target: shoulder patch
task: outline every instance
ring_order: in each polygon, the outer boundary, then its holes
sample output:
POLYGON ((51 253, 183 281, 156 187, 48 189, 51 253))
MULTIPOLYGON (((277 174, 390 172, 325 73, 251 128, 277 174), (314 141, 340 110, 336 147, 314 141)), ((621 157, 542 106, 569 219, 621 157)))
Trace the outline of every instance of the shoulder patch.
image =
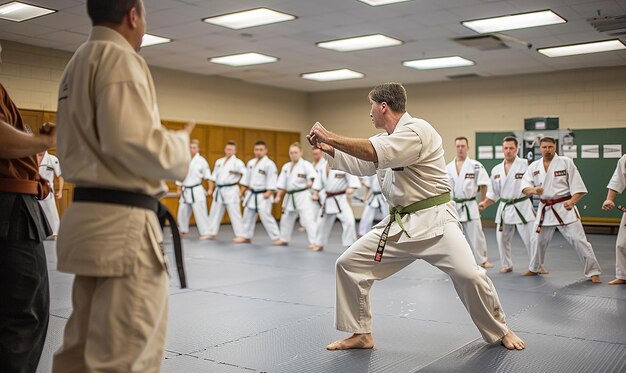
POLYGON ((474 173, 466 173, 465 175, 465 179, 474 179, 476 178, 476 174, 474 173))
POLYGON ((537 170, 533 172, 533 177, 538 175, 541 173, 539 172, 541 171, 537 170))
POLYGON ((565 170, 556 170, 558 171, 554 171, 554 176, 556 177, 561 176, 565 176, 567 175, 567 171, 565 170))

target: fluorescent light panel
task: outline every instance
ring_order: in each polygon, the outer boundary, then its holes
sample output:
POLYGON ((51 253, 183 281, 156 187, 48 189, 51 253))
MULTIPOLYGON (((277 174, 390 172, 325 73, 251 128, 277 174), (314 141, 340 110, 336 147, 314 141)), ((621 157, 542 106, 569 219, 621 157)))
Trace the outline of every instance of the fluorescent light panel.
POLYGON ((626 45, 618 39, 612 40, 578 44, 555 47, 538 49, 538 52, 548 57, 561 57, 566 56, 586 54, 620 50, 626 49, 626 45))
POLYGON ((23 3, 16 1, 12 1, 14 2, 7 3, 0 6, 0 19, 3 19, 16 22, 20 22, 45 15, 56 12, 56 10, 49 9, 31 5, 23 3))
POLYGON ((168 43, 172 41, 172 39, 158 36, 146 33, 143 37, 141 47, 146 47, 161 44, 168 43))
POLYGON ((278 61, 278 58, 270 56, 257 53, 246 53, 240 54, 210 58, 209 61, 213 63, 221 64, 238 67, 239 66, 244 66, 261 64, 270 63, 278 61))
POLYGON ((563 23, 568 22, 551 10, 543 10, 534 12, 510 15, 462 22, 463 26, 467 27, 481 34, 534 27, 563 23))
POLYGON ((301 74, 301 77, 305 79, 323 82, 332 81, 342 80, 363 78, 365 75, 359 72, 354 71, 349 69, 340 69, 336 70, 333 70, 317 72, 301 74))
POLYGON ((204 22, 221 26, 237 30, 257 26, 287 21, 295 19, 295 16, 266 8, 258 8, 240 12, 232 13, 203 19, 204 22))
POLYGON ((401 40, 396 39, 380 34, 375 34, 373 35, 361 36, 317 43, 316 45, 321 48, 330 49, 342 52, 360 50, 376 48, 399 45, 403 43, 401 40))
POLYGON ((459 56, 451 56, 449 57, 445 57, 426 59, 422 59, 407 61, 402 62, 403 66, 414 68, 419 70, 423 70, 436 69, 457 67, 470 66, 475 65, 475 62, 472 61, 459 56))
POLYGON ((412 0, 358 0, 369 5, 374 6, 378 6, 390 4, 395 3, 411 1, 412 0))

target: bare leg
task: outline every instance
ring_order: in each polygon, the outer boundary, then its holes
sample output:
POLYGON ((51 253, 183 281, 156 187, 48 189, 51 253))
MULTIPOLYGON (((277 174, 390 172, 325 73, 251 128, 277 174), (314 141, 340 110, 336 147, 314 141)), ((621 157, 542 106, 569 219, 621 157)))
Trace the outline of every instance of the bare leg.
POLYGON ((361 334, 355 334, 343 340, 334 342, 326 346, 326 350, 335 350, 358 349, 370 349, 374 347, 374 341, 371 333, 365 333, 361 334))

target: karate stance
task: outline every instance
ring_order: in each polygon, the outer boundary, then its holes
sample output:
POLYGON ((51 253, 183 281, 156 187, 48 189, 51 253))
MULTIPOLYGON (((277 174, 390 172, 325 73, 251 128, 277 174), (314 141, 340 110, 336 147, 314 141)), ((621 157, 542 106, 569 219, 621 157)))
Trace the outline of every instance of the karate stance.
MULTIPOLYGON (((616 278, 608 283, 610 285, 621 285, 626 284, 626 208, 620 206, 620 208, 623 213, 618 232, 616 243, 616 278)), ((607 187, 608 189, 607 196, 602 206, 602 210, 611 210, 616 206, 614 201, 617 194, 621 194, 626 187, 626 153, 619 160, 613 175, 607 187)))
POLYGON ((280 222, 280 239, 274 242, 274 245, 285 246, 290 242, 296 218, 299 217, 301 225, 305 228, 309 243, 309 248, 313 248, 317 226, 312 207, 312 201, 309 190, 312 186, 313 180, 316 176, 316 172, 311 163, 302 158, 302 149, 299 143, 293 143, 289 148, 289 154, 291 161, 285 164, 282 168, 278 178, 277 185, 278 191, 275 203, 279 202, 283 196, 283 211, 280 222))
POLYGON ((336 262, 336 328, 353 334, 350 338, 327 345, 328 350, 339 350, 355 348, 371 348, 375 345, 371 332, 372 319, 369 292, 374 281, 384 279, 399 271, 417 259, 422 259, 439 268, 450 276, 458 295, 485 340, 490 343, 501 341, 507 349, 523 349, 525 345, 508 326, 496 292, 484 269, 476 265, 468 244, 461 231, 454 205, 450 200, 451 187, 446 174, 442 139, 433 127, 424 120, 414 118, 405 111, 406 93, 403 86, 397 83, 388 83, 375 87, 369 94, 371 105, 370 115, 375 127, 386 132, 367 139, 343 137, 328 131, 319 123, 315 124, 307 137, 311 143, 324 150, 332 167, 357 175, 377 175, 381 183, 383 192, 392 207, 390 215, 346 250, 336 262))
POLYGON ((588 192, 574 163, 570 158, 557 156, 556 151, 556 141, 549 137, 545 137, 540 140, 540 149, 542 158, 532 163, 525 172, 522 183, 522 192, 528 196, 535 195, 541 197, 531 239, 532 255, 528 272, 524 273, 525 277, 541 274, 547 274, 547 270, 541 271, 548 246, 554 233, 557 228, 569 243, 574 247, 584 264, 584 275, 591 278, 592 282, 597 283, 601 282, 600 276, 601 270, 591 245, 586 238, 578 211, 574 205, 588 192))
POLYGON ((528 166, 528 162, 524 159, 517 157, 518 143, 516 137, 508 136, 503 139, 502 146, 505 160, 493 168, 491 174, 490 185, 485 199, 478 204, 481 212, 487 207, 499 201, 496 217, 496 237, 500 254, 501 264, 500 272, 507 273, 514 271, 511 256, 511 244, 516 228, 526 248, 530 259, 531 251, 530 238, 535 215, 532 204, 528 196, 524 195, 521 190, 521 184, 523 176, 528 166))
POLYGON ((249 243, 254 235, 254 231, 256 226, 256 217, 259 216, 263 225, 271 239, 275 241, 279 239, 279 229, 276 221, 272 214, 273 196, 276 191, 277 173, 278 173, 276 164, 267 156, 268 149, 266 143, 262 141, 257 141, 254 147, 254 152, 255 158, 251 159, 247 164, 247 172, 241 183, 243 188, 244 200, 243 231, 242 236, 234 239, 235 243, 249 243))
POLYGON ((366 187, 365 206, 361 215, 359 226, 359 236, 364 236, 372 227, 374 220, 378 222, 389 215, 389 207, 382 194, 379 182, 376 175, 372 175, 368 176, 364 176, 362 184, 366 187))
POLYGON ((313 184, 314 196, 314 200, 319 199, 318 192, 324 188, 325 192, 321 200, 321 212, 319 218, 315 243, 311 249, 314 251, 321 251, 327 243, 336 218, 342 223, 342 246, 347 247, 356 242, 355 218, 352 208, 348 201, 355 189, 358 189, 361 185, 357 177, 342 171, 334 170, 330 170, 330 165, 326 161, 326 166, 324 170, 318 174, 313 184))
POLYGON ((477 199, 477 193, 480 188, 481 200, 486 198, 487 187, 489 184, 489 177, 483 166, 477 161, 472 159, 467 155, 468 151, 468 140, 464 137, 455 138, 456 158, 446 166, 447 172, 452 189, 452 193, 453 199, 456 204, 456 210, 460 221, 463 227, 463 231, 472 249, 477 263, 484 268, 491 268, 494 266, 488 261, 486 241, 481 222, 477 199))
POLYGON ((176 182, 179 201, 177 220, 182 237, 189 232, 189 223, 192 210, 201 240, 207 240, 209 237, 209 226, 206 197, 207 193, 201 182, 210 178, 211 172, 208 162, 199 152, 199 142, 196 138, 190 141, 190 152, 192 157, 188 172, 184 180, 176 182))
POLYGON ((210 209, 208 239, 215 239, 219 231, 222 219, 227 209, 229 217, 236 239, 244 234, 241 210, 240 190, 238 184, 241 179, 246 175, 246 168, 243 162, 236 157, 237 148, 235 141, 228 141, 224 150, 225 156, 217 160, 210 178, 208 196, 214 198, 210 209))
POLYGON ((39 174, 50 183, 50 192, 46 198, 38 201, 42 208, 52 230, 52 239, 56 241, 60 224, 60 220, 55 199, 61 200, 64 183, 58 158, 46 151, 37 155, 39 163, 39 174), (55 175, 58 179, 59 190, 54 193, 54 179, 55 175))

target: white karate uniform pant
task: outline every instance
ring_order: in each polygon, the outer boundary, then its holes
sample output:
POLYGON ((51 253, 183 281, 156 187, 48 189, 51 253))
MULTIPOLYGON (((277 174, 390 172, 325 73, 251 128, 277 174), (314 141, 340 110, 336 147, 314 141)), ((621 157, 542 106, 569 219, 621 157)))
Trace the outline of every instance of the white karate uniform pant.
POLYGON ((500 224, 497 224, 496 231, 496 238, 499 250, 502 268, 513 268, 513 265, 511 257, 511 244, 516 229, 526 247, 529 259, 531 258, 531 237, 533 225, 532 222, 525 224, 521 223, 513 224, 504 224, 501 232, 500 229, 500 224))
POLYGON ((51 192, 51 197, 40 201, 39 202, 49 223, 53 233, 52 233, 55 237, 58 233, 59 228, 60 224, 60 221, 55 199, 53 192, 51 192))
POLYGON ((187 233, 189 230, 189 223, 191 214, 193 210, 195 220, 200 236, 209 235, 209 220, 207 212, 207 206, 206 199, 202 201, 198 201, 191 204, 180 202, 179 203, 177 218, 178 225, 181 233, 187 233))
POLYGON ((617 237, 616 246, 616 278, 626 280, 626 212, 622 217, 617 237))
POLYGON ((477 264, 481 265, 487 261, 488 261, 486 240, 480 219, 473 219, 473 220, 466 222, 461 223, 463 227, 463 231, 471 248, 475 258, 477 264))
POLYGON ((573 246, 584 265, 584 275, 588 277, 601 274, 601 270, 591 245, 587 240, 582 224, 580 220, 561 226, 542 226, 541 233, 536 233, 537 223, 535 223, 531 240, 532 253, 529 270, 533 272, 539 272, 540 267, 544 264, 545 255, 550 242, 556 229, 558 229, 567 241, 573 246))
POLYGON ((280 222, 280 240, 283 242, 289 242, 291 239, 296 218, 299 216, 301 225, 305 228, 309 243, 314 245, 317 231, 317 223, 313 215, 313 212, 309 205, 305 208, 299 208, 295 211, 289 211, 285 210, 282 214, 280 222))
POLYGON ((457 222, 449 219, 442 236, 415 242, 398 243, 387 241, 383 257, 381 262, 375 262, 374 258, 383 228, 375 228, 359 239, 339 257, 336 263, 336 329, 352 333, 371 333, 372 319, 369 292, 374 281, 384 279, 399 271, 417 259, 422 259, 442 270, 450 276, 459 297, 485 340, 490 343, 496 342, 509 332, 496 290, 484 269, 476 265, 469 246, 457 222))
POLYGON ((321 207, 319 199, 318 201, 312 200, 311 206, 312 214, 313 212, 313 217, 316 222, 316 224, 318 224, 321 218, 320 216, 321 212, 321 207))
POLYGON ((209 224, 208 235, 215 236, 218 234, 223 216, 224 216, 225 210, 228 211, 229 218, 235 235, 236 237, 240 237, 244 234, 243 229, 242 215, 241 213, 240 202, 237 201, 232 203, 224 204, 220 202, 214 201, 211 205, 208 225, 209 224))
POLYGON ((321 246, 326 246, 333 226, 337 218, 342 223, 342 245, 345 247, 352 245, 356 240, 355 218, 352 210, 348 205, 342 209, 342 212, 335 214, 326 214, 318 220, 317 232, 315 242, 316 245, 321 246))
MULTIPOLYGON (((268 201, 265 205, 259 208, 258 213, 260 219, 270 238, 274 241, 280 239, 280 234, 278 225, 271 212, 272 206, 268 201)), ((246 207, 244 210, 243 221, 243 232, 241 236, 250 240, 254 235, 256 224, 257 211, 253 208, 246 207)))
POLYGON ((387 204, 384 204, 380 207, 382 208, 372 207, 366 203, 361 216, 359 227, 359 235, 363 236, 371 229, 374 224, 375 219, 377 223, 386 217, 389 213, 389 208, 387 204))

